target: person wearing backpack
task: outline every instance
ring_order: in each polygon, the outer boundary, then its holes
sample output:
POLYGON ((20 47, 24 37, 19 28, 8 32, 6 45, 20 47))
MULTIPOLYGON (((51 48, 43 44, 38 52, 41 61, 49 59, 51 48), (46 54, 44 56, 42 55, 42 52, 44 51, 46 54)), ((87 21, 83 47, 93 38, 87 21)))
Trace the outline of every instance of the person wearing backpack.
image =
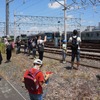
POLYGON ((17 51, 16 49, 16 54, 19 54, 20 53, 21 43, 21 39, 19 37, 16 41, 16 45, 17 51))
POLYGON ((44 46, 44 42, 45 43, 47 39, 46 40, 46 36, 45 36, 43 41, 41 38, 41 36, 38 36, 37 44, 38 48, 39 58, 41 60, 43 60, 44 46))
POLYGON ((33 63, 33 68, 32 68, 28 70, 26 70, 26 72, 24 74, 24 82, 25 86, 29 93, 30 99, 31 100, 43 100, 43 88, 44 84, 49 78, 49 74, 46 74, 44 78, 44 76, 43 72, 40 71, 40 70, 42 66, 42 61, 39 59, 35 59, 33 63))
POLYGON ((32 54, 34 60, 36 57, 36 49, 37 41, 36 37, 33 37, 32 42, 32 54))
POLYGON ((74 69, 78 69, 80 60, 80 47, 81 39, 78 35, 78 31, 77 30, 73 30, 73 36, 69 38, 69 42, 71 46, 72 53, 71 60, 71 68, 74 68, 73 64, 74 66, 74 60, 76 56, 77 63, 77 67, 74 69))
POLYGON ((28 38, 28 55, 29 57, 33 48, 32 43, 32 38, 28 38))

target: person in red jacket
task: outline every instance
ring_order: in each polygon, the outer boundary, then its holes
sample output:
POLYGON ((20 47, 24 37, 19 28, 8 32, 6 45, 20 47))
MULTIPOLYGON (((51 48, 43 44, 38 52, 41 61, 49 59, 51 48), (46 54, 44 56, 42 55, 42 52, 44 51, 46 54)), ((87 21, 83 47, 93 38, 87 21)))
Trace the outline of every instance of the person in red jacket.
MULTIPOLYGON (((43 100, 43 85, 49 78, 49 74, 47 74, 44 76, 43 72, 40 71, 40 70, 42 66, 42 61, 39 59, 35 59, 33 63, 32 73, 34 74, 38 69, 39 71, 36 75, 35 77, 39 84, 37 89, 35 90, 28 90, 30 98, 30 100, 43 100)), ((24 77, 28 74, 29 70, 26 70, 25 74, 24 72, 24 77)))

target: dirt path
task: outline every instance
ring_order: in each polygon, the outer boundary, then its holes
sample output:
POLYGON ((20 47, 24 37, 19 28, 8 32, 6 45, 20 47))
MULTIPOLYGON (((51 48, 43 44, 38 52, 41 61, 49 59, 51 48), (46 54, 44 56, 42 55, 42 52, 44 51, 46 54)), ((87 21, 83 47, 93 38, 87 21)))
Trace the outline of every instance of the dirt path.
MULTIPOLYGON (((45 98, 45 100, 100 100, 100 80, 97 80, 96 75, 99 74, 100 74, 100 70, 89 68, 85 68, 87 67, 80 66, 79 70, 71 70, 69 69, 70 65, 69 63, 63 64, 56 60, 50 58, 51 55, 51 57, 55 56, 58 57, 58 55, 50 54, 45 53, 44 62, 42 69, 43 72, 47 71, 51 71, 54 73, 51 79, 50 78, 50 82, 48 85, 48 90, 47 94, 45 98)), ((12 82, 12 83, 22 94, 27 100, 29 100, 29 98, 26 90, 24 89, 26 88, 22 88, 22 84, 21 80, 25 69, 30 68, 32 65, 33 59, 31 59, 31 56, 29 56, 22 54, 17 54, 19 55, 14 54, 13 55, 12 59, 10 63, 5 63, 4 64, 5 58, 2 64, 1 66, 0 64, 0 73, 5 77, 12 82)), ((87 63, 89 63, 88 60, 87 63)), ((99 61, 98 63, 100 63, 99 61)))

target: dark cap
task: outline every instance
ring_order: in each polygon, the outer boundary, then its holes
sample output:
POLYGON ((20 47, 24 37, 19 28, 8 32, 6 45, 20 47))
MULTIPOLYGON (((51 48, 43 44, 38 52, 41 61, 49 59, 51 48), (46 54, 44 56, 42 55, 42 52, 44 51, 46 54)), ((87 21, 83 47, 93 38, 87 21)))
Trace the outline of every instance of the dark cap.
POLYGON ((77 30, 73 30, 73 34, 75 35, 79 33, 78 32, 77 30))

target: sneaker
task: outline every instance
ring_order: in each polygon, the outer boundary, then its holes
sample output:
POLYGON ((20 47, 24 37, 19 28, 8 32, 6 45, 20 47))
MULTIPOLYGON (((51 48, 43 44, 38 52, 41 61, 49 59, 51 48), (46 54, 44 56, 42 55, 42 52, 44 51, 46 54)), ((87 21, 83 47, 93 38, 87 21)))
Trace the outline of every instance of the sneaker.
POLYGON ((8 63, 9 61, 8 60, 4 63, 8 63))
POLYGON ((100 80, 100 75, 96 75, 97 79, 100 80))
POLYGON ((67 62, 65 61, 61 62, 64 64, 67 62))
POLYGON ((78 67, 73 67, 73 69, 78 70, 78 67))

